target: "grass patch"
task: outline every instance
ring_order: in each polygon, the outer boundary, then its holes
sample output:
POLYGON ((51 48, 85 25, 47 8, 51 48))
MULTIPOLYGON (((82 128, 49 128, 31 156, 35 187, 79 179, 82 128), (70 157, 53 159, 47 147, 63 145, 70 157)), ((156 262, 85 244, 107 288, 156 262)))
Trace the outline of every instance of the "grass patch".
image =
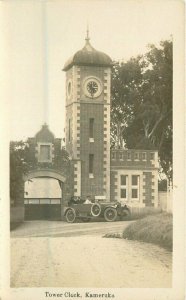
POLYGON ((135 240, 141 241, 149 243, 153 243, 157 245, 161 246, 169 250, 170 251, 172 251, 173 243, 173 225, 172 214, 164 213, 160 213, 160 214, 149 216, 139 220, 129 225, 124 231, 122 237, 126 239, 135 240))

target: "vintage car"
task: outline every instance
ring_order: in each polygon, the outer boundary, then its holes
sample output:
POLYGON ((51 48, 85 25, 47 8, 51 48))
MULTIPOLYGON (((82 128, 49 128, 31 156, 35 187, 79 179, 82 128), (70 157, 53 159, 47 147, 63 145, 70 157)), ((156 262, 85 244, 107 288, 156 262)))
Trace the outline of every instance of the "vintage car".
POLYGON ((79 219, 86 222, 94 218, 101 217, 102 217, 108 222, 112 222, 116 220, 118 216, 122 219, 127 217, 130 215, 130 211, 129 207, 125 204, 123 205, 119 202, 106 202, 100 201, 102 202, 91 203, 93 204, 75 203, 69 203, 69 205, 68 206, 64 208, 64 214, 67 222, 72 223, 79 219))

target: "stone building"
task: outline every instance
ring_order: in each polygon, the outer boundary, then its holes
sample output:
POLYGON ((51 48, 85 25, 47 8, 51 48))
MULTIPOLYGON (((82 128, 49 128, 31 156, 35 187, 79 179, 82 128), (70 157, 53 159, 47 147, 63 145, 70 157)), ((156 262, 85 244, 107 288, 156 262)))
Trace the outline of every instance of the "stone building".
POLYGON ((66 72, 66 148, 73 160, 77 160, 74 166, 74 195, 85 197, 89 195, 94 198, 106 199, 107 201, 114 200, 122 200, 127 202, 132 206, 157 206, 158 198, 158 155, 157 151, 135 150, 114 150, 110 151, 110 112, 111 98, 110 94, 111 82, 111 75, 112 59, 106 54, 95 50, 90 43, 88 34, 85 45, 83 49, 75 53, 66 63, 63 70, 66 72))
MULTIPOLYGON (((30 148, 35 158, 37 167, 30 172, 25 178, 25 181, 32 178, 45 177, 54 178, 58 180, 62 192, 60 199, 23 199, 21 206, 22 213, 21 218, 22 219, 29 215, 31 219, 38 215, 42 215, 42 211, 45 212, 46 218, 55 216, 59 218, 62 216, 63 206, 72 196, 80 196, 84 198, 88 195, 93 199, 101 199, 107 201, 123 201, 134 207, 158 206, 158 155, 157 151, 143 150, 110 149, 110 136, 111 74, 112 60, 108 55, 94 49, 90 43, 88 32, 85 43, 85 45, 82 50, 75 53, 66 63, 63 69, 66 74, 66 125, 65 132, 66 149, 70 159, 68 163, 61 165, 58 159, 61 141, 55 138, 46 125, 44 125, 34 138, 29 139, 30 148), (40 214, 37 213, 41 210, 40 214)), ((12 207, 12 219, 14 214, 16 207, 12 207)), ((18 207, 15 215, 19 214, 18 207)))

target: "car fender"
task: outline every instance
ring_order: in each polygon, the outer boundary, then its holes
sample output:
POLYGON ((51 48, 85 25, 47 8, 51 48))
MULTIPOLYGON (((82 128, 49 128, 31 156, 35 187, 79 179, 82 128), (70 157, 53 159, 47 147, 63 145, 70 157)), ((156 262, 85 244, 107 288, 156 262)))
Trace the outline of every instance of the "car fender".
POLYGON ((65 216, 68 210, 73 208, 69 207, 66 207, 64 210, 64 216, 65 216))
POLYGON ((112 208, 117 209, 117 206, 115 205, 108 205, 104 207, 104 211, 108 208, 112 208))

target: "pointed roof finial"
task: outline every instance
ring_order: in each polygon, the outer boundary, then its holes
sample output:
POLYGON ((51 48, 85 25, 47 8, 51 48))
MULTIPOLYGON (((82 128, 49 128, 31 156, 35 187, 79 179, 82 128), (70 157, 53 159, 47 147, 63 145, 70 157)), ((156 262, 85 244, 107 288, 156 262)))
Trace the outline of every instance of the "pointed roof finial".
POLYGON ((90 39, 89 34, 89 25, 87 21, 87 28, 86 35, 86 39, 85 37, 86 42, 89 42, 90 39))

